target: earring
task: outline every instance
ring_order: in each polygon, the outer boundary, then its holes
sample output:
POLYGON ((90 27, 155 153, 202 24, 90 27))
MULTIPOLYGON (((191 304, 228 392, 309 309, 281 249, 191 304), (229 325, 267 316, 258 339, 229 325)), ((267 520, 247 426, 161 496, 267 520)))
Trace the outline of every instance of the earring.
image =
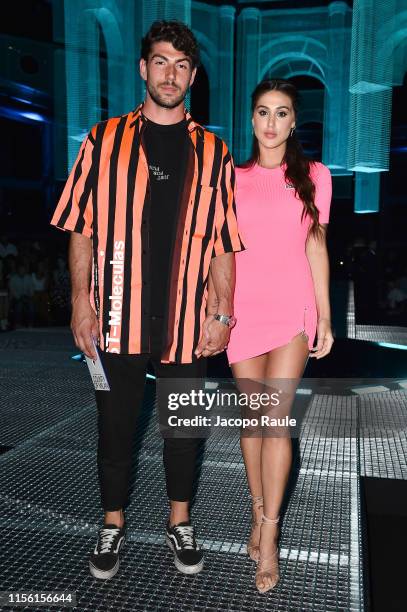
POLYGON ((291 138, 294 132, 295 128, 295 127, 294 127, 292 128, 291 128, 290 132, 290 136, 291 138))

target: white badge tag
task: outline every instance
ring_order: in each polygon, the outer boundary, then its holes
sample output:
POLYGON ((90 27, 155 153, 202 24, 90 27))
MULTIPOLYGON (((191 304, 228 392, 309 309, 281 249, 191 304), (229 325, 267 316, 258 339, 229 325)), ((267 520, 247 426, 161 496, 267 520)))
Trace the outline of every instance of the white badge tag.
POLYGON ((93 338, 92 339, 93 345, 97 356, 96 361, 90 358, 85 355, 86 363, 87 363, 92 380, 95 390, 100 391, 110 391, 110 387, 102 364, 99 353, 98 348, 93 338))

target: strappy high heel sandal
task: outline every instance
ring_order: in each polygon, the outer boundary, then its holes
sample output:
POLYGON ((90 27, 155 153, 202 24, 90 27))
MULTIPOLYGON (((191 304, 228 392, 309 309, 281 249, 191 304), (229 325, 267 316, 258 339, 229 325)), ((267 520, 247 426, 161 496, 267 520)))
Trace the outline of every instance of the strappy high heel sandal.
MULTIPOLYGON (((277 544, 276 550, 267 558, 259 558, 255 576, 256 587, 260 593, 264 593, 274 588, 277 584, 279 580, 279 549, 277 544), (272 584, 263 586, 264 587, 259 586, 264 580, 265 578, 269 578, 272 584)), ((275 519, 269 519, 263 513, 261 520, 262 529, 265 525, 278 524, 280 516, 275 519)))
POLYGON ((249 556, 253 561, 257 562, 259 558, 260 554, 259 548, 259 544, 254 544, 253 540, 254 538, 254 533, 255 529, 261 525, 261 522, 258 522, 256 518, 256 514, 255 510, 263 507, 263 496, 251 496, 252 502, 252 523, 251 532, 249 540, 247 544, 247 551, 249 556))

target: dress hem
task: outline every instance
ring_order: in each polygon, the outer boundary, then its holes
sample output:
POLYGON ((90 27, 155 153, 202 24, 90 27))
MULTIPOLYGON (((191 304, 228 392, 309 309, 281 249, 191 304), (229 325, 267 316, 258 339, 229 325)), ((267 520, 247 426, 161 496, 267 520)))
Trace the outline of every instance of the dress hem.
MULTIPOLYGON (((287 341, 282 342, 270 347, 265 350, 263 350, 258 353, 244 357, 238 359, 233 361, 230 361, 228 356, 228 360, 229 366, 239 362, 258 357, 275 349, 280 348, 289 344, 297 335, 301 334, 304 330, 302 329, 296 333, 287 341)), ((306 329, 305 332, 308 337, 307 342, 310 351, 313 345, 313 340, 311 340, 311 336, 308 334, 306 329)), ((315 336, 316 329, 313 336, 315 336)))

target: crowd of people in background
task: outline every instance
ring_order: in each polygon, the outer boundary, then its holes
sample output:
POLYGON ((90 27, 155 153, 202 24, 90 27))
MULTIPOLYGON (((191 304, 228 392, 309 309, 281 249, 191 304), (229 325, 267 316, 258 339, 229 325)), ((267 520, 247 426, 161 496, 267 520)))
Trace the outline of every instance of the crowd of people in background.
POLYGON ((54 325, 68 325, 70 316, 70 279, 65 255, 59 254, 53 256, 43 243, 25 240, 15 241, 4 235, 0 235, 0 332, 25 327, 38 327, 54 325))
MULTIPOLYGON (((68 325, 70 320, 70 281, 65 248, 63 253, 57 248, 50 248, 46 241, 32 241, 24 239, 11 239, 6 235, 0 235, 0 332, 25 327, 34 327, 68 325)), ((377 246, 374 241, 369 242, 358 238, 348 249, 348 275, 354 280, 357 320, 362 323, 397 325, 407 325, 407 258, 403 250, 394 248, 383 251, 379 261, 377 246)))

